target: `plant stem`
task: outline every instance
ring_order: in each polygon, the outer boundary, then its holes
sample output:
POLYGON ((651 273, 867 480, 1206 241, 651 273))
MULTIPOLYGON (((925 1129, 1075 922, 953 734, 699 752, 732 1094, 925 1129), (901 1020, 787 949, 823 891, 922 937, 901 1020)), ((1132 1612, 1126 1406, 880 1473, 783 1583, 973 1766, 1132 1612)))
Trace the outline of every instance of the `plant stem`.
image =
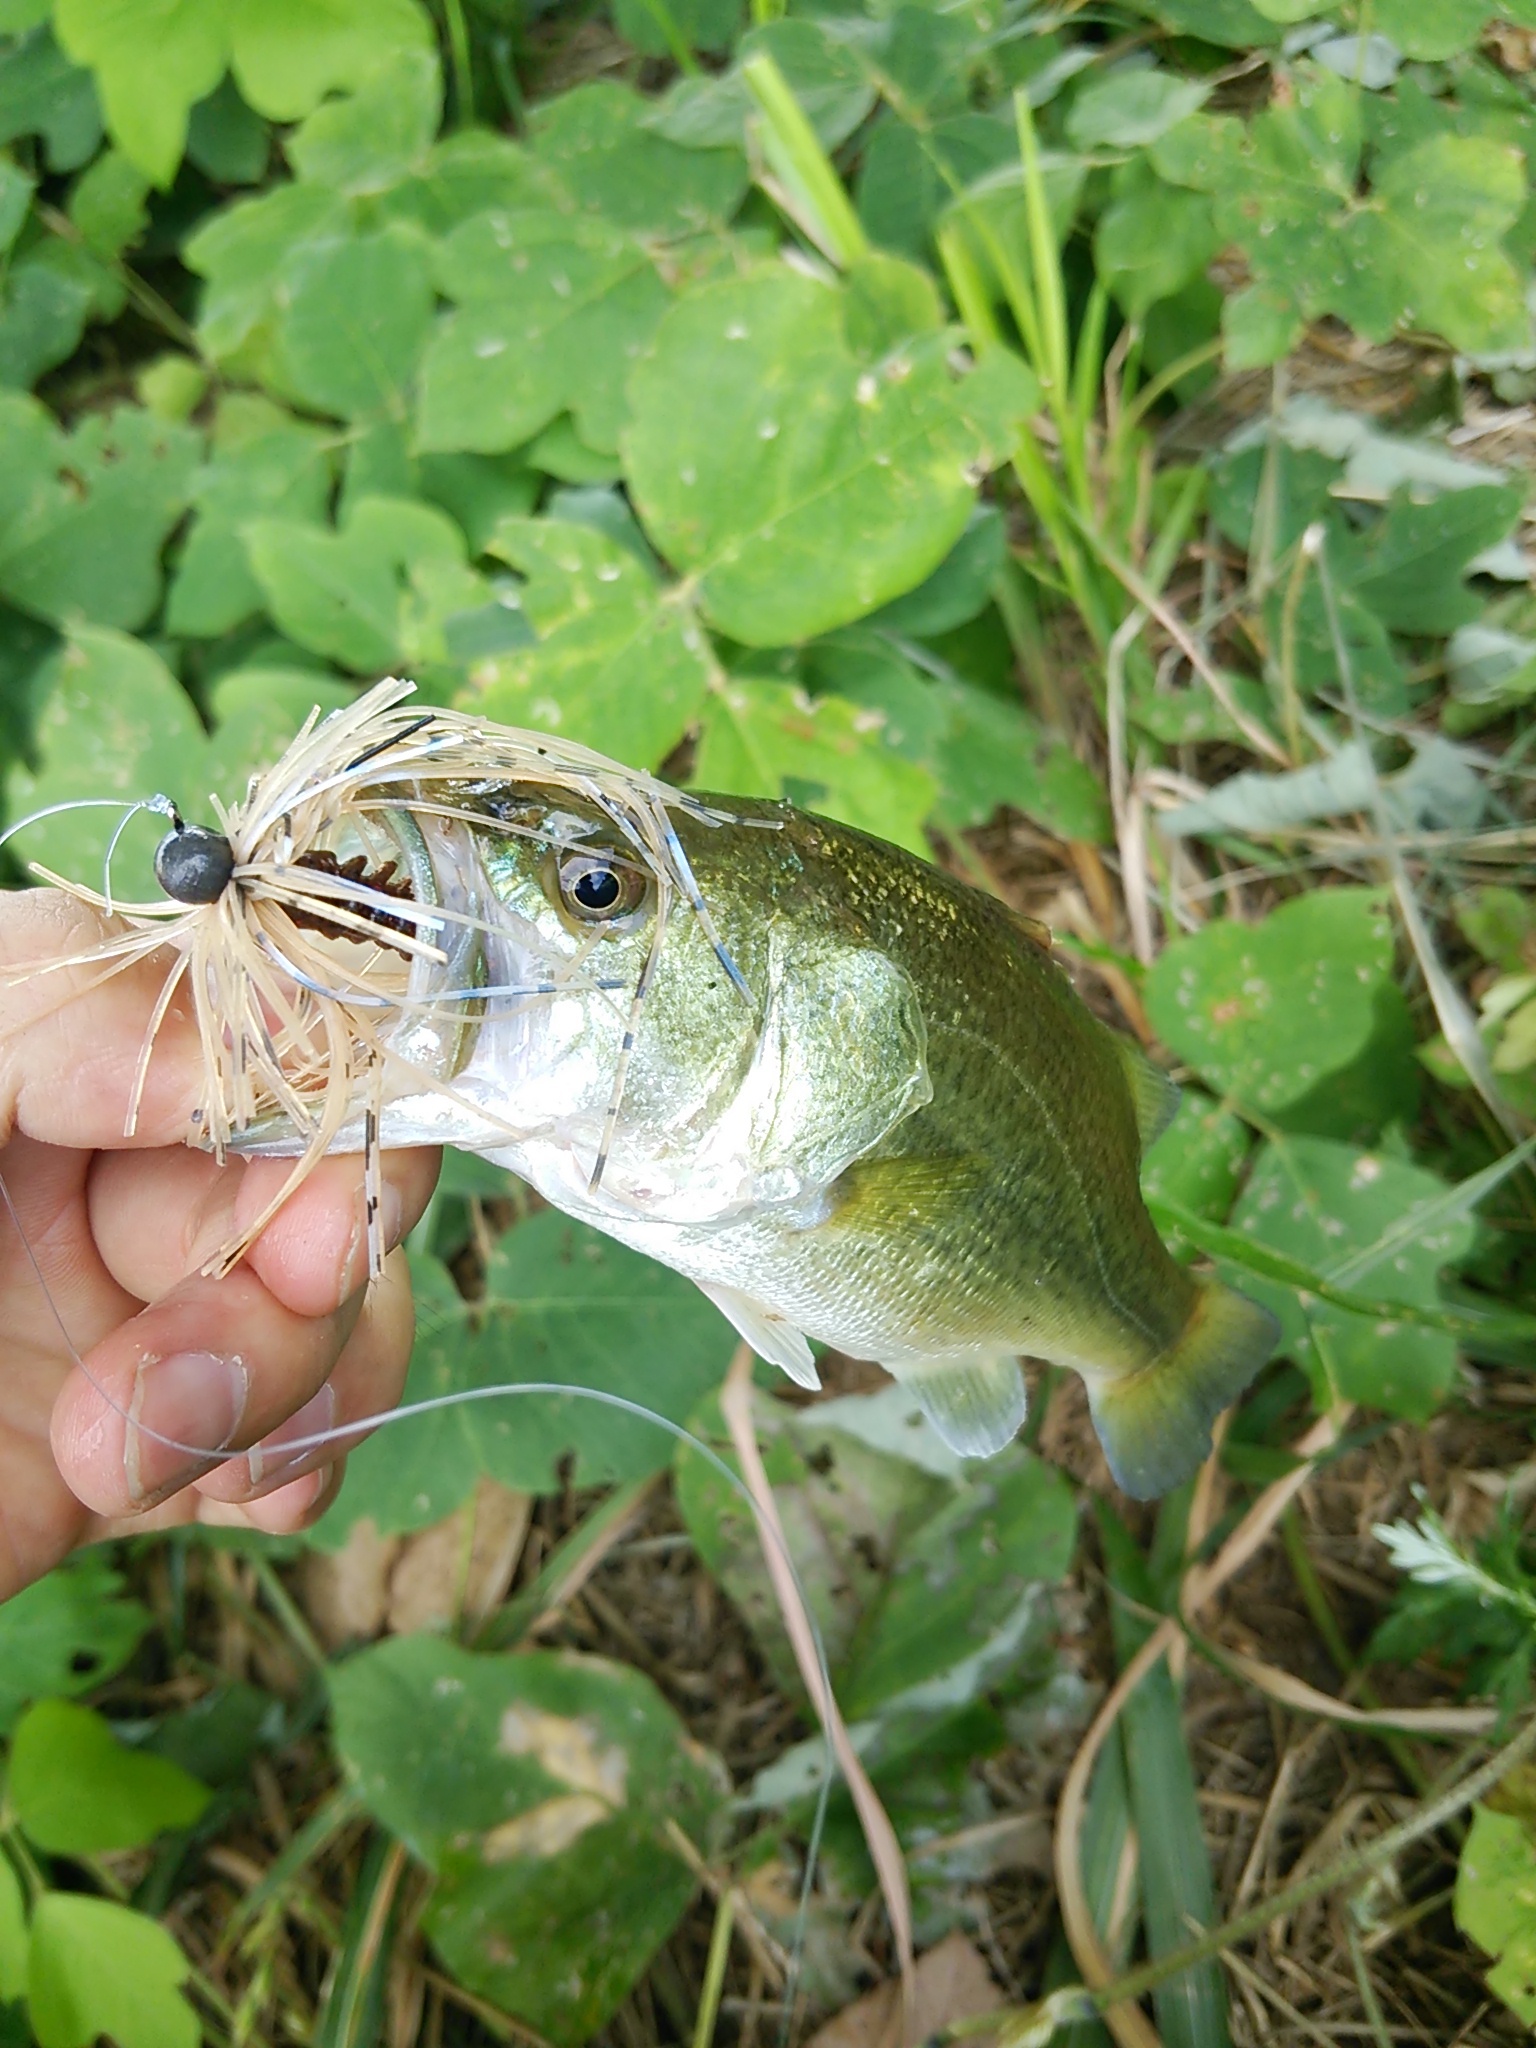
POLYGON ((723 1986, 735 1913, 735 1892, 728 1887, 719 1894, 707 1958, 703 1985, 693 2038, 693 2048, 711 2048, 723 1986))

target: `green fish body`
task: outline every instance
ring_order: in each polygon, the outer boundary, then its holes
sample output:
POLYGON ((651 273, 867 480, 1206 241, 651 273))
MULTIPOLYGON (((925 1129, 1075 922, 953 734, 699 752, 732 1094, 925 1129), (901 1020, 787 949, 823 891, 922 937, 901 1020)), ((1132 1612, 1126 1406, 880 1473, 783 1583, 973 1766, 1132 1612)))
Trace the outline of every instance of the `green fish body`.
POLYGON ((556 1205, 694 1279, 760 1355, 808 1386, 818 1383, 809 1338, 879 1364, 909 1386, 953 1450, 980 1457, 1007 1443, 1024 1417, 1021 1354, 1071 1367, 1083 1376, 1111 1469, 1125 1490, 1145 1498, 1180 1482, 1209 1451, 1211 1423, 1267 1359, 1278 1333, 1271 1315, 1239 1294, 1181 1269, 1160 1241, 1138 1191, 1140 1153, 1171 1116, 1178 1091, 1138 1050, 1092 1017, 1050 955, 1048 933, 930 865, 848 827, 780 805, 704 797, 672 818, 707 917, 673 894, 659 939, 660 891, 602 809, 516 786, 458 797, 484 824, 421 827, 439 868, 487 927, 481 978, 490 988, 540 988, 535 999, 487 997, 478 1027, 459 1033, 451 1091, 395 1092, 382 1113, 385 1143, 448 1139, 507 1164, 556 1205))

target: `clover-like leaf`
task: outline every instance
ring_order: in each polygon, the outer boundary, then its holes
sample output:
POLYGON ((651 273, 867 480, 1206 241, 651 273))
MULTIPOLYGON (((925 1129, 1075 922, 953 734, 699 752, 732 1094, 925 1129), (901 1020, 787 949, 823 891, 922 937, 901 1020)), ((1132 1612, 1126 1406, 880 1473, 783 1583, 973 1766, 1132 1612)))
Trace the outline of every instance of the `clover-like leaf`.
POLYGON ((209 1790, 172 1762, 119 1743, 108 1722, 89 1709, 66 1700, 47 1699, 28 1709, 12 1736, 8 1775, 8 1800, 21 1826, 37 1846, 51 1853, 78 1857, 141 1846, 168 1829, 189 1827, 208 1805, 209 1790))
POLYGON ((637 94, 613 79, 577 86, 537 108, 530 125, 530 152, 551 194, 562 204, 648 238, 674 239, 725 222, 734 213, 748 186, 747 165, 737 150, 680 147, 651 126, 649 105, 637 94))
POLYGON ((24 610, 59 623, 82 616, 103 625, 131 628, 147 619, 159 599, 161 546, 186 507, 201 438, 192 430, 153 418, 141 408, 124 404, 108 414, 86 416, 71 435, 63 434, 40 405, 19 394, 0 393, 0 441, 7 453, 0 475, 0 593, 24 610))
POLYGON ((210 454, 192 489, 196 511, 169 594, 167 622, 172 632, 213 637, 231 629, 262 608, 262 592, 250 568, 241 528, 260 515, 322 526, 332 478, 328 434, 255 394, 234 392, 222 398, 214 428, 210 454))
POLYGON ((783 796, 924 855, 928 847, 921 828, 933 805, 936 784, 929 771, 904 757, 883 739, 884 714, 836 696, 810 697, 798 686, 752 676, 732 676, 713 690, 704 708, 692 781, 706 791, 775 797, 783 796))
POLYGON ((324 101, 286 142, 286 153, 298 176, 351 196, 385 193, 414 171, 424 171, 441 118, 442 78, 436 52, 429 47, 403 46, 395 49, 346 97, 324 101))
POLYGON ((90 71, 72 63, 59 46, 49 25, 42 23, 0 46, 0 142, 9 142, 22 135, 37 134, 42 138, 48 166, 58 172, 74 171, 90 161, 100 145, 103 130, 100 107, 90 71))
POLYGON ((1472 1825, 1463 1844, 1457 1871, 1454 1905, 1456 1923, 1460 1930, 1496 1960, 1486 1974, 1489 1987, 1527 2027, 1536 2026, 1536 1849, 1526 1817, 1480 1805, 1474 1809, 1472 1825))
MULTIPOLYGON (((724 1374, 735 1339, 712 1305, 683 1277, 550 1210, 529 1218, 496 1242, 482 1300, 465 1302, 440 1264, 417 1261, 418 1331, 406 1401, 460 1390, 541 1381, 625 1395, 680 1423, 724 1374)), ((568 1453, 579 1485, 634 1479, 665 1467, 674 1440, 656 1424, 577 1397, 526 1395, 469 1403, 395 1427, 353 1454, 342 1499, 320 1528, 320 1541, 340 1542, 354 1521, 368 1516, 383 1530, 418 1528, 441 1519, 470 1494, 481 1472, 509 1486, 544 1492, 555 1486, 568 1453)))
POLYGON ((77 0, 56 0, 54 15, 58 38, 68 56, 93 72, 108 126, 122 152, 162 189, 169 186, 183 154, 190 108, 217 86, 229 59, 229 23, 223 0, 77 0))
POLYGON ((151 1623, 147 1610, 124 1594, 123 1581, 100 1550, 88 1550, 16 1594, 0 1607, 0 1733, 6 1732, 28 1700, 85 1691, 103 1683, 125 1664, 151 1623))
POLYGON ((1010 448, 1016 424, 1034 405, 1038 388, 1021 363, 999 351, 964 377, 951 371, 942 334, 920 336, 872 364, 855 352, 845 327, 845 293, 783 269, 706 286, 675 305, 630 383, 632 419, 622 441, 626 472, 646 532, 665 555, 696 582, 701 607, 720 628, 751 647, 802 639, 860 617, 923 581, 959 539, 972 508, 976 480, 1010 448))
MULTIPOLYGON (((1232 1226, 1254 1240, 1379 1303, 1438 1307, 1440 1271, 1467 1255, 1474 1229, 1467 1217, 1447 1210, 1447 1185, 1425 1169, 1322 1137, 1279 1137, 1261 1151, 1232 1217, 1232 1226)), ((1284 1349, 1308 1370, 1321 1408, 1343 1397, 1421 1421, 1429 1417, 1456 1378, 1456 1339, 1443 1331, 1391 1317, 1371 1318, 1245 1272, 1237 1284, 1272 1308, 1282 1324, 1284 1349)))
POLYGON ((1168 945, 1153 966, 1145 988, 1149 1015, 1160 1037, 1214 1087, 1239 1105, 1270 1115, 1306 1097, 1324 1077, 1346 1067, 1362 1053, 1378 1027, 1377 992, 1390 976, 1393 934, 1382 896, 1369 889, 1330 888, 1292 899, 1253 927, 1222 919, 1168 945))
POLYGON ((91 2048, 104 2035, 124 2048, 196 2048, 203 2034, 197 2015, 180 1992, 191 1968, 170 1934, 150 1917, 110 1900, 52 1890, 41 1897, 33 1915, 28 1960, 28 2013, 39 2048, 91 2048))
POLYGON ((562 412, 571 411, 584 441, 599 449, 614 449, 625 413, 624 384, 635 359, 652 336, 672 296, 651 256, 639 242, 608 222, 546 211, 484 214, 466 222, 450 236, 439 258, 439 282, 460 308, 440 324, 423 362, 417 439, 424 449, 496 452, 524 444, 562 412))
POLYGON ((424 238, 407 224, 393 224, 378 232, 316 243, 296 257, 288 276, 283 309, 276 326, 274 366, 284 385, 306 404, 349 419, 403 411, 403 393, 425 344, 434 309, 430 262, 424 238))
POLYGON ((485 664, 475 672, 476 708, 506 723, 552 730, 640 766, 655 766, 677 744, 703 704, 713 667, 705 635, 686 602, 660 586, 651 570, 625 545, 594 528, 563 520, 515 518, 500 522, 486 548, 529 577, 521 603, 538 641, 485 664))
POLYGON ((349 220, 344 200, 324 184, 284 184, 221 210, 194 231, 182 249, 187 266, 207 280, 199 312, 199 335, 206 352, 220 360, 234 355, 275 318, 291 267, 305 254, 345 237, 349 220))
POLYGON ((379 66, 395 59, 401 51, 432 49, 434 36, 431 18, 417 0, 242 0, 230 23, 230 60, 243 97, 250 106, 270 120, 287 123, 308 116, 329 93, 357 90, 379 66))
POLYGON ((704 1844, 723 1797, 723 1775, 687 1737, 674 1712, 642 1673, 598 1659, 548 1651, 484 1656, 420 1634, 390 1641, 350 1659, 331 1673, 338 1750, 370 1811, 438 1873, 425 1923, 428 1936, 456 1977, 564 2048, 577 2048, 602 2026, 681 1916, 694 1889, 694 1877, 671 1843, 671 1827, 704 1844))

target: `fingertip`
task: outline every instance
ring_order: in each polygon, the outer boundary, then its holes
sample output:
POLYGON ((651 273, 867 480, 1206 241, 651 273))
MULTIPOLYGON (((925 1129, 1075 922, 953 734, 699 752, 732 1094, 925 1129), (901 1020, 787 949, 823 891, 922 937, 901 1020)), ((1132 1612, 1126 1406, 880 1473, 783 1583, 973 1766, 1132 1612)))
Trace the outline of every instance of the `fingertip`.
MULTIPOLYGON (((251 1249, 249 1261, 270 1291, 292 1311, 309 1317, 331 1313, 368 1279, 368 1223, 362 1159, 352 1155, 323 1161, 273 1219, 251 1249)), ((419 1222, 436 1181, 441 1155, 438 1149, 414 1148, 382 1155, 380 1179, 380 1226, 386 1251, 393 1251, 419 1222)), ((254 1162, 239 1195, 237 1226, 257 1217, 291 1168, 287 1162, 254 1162)))

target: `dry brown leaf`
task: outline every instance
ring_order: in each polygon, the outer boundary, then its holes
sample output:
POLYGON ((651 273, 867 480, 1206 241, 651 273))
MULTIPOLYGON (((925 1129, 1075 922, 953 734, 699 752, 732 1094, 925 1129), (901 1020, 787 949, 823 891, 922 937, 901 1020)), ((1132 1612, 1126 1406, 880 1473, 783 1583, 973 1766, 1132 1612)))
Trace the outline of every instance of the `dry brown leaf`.
MULTIPOLYGON (((976 1947, 957 1931, 916 1959, 914 1971, 914 2001, 911 2025, 906 2038, 910 2048, 934 2038, 954 2022, 1000 2008, 1006 2002, 976 1947)), ((900 2037, 901 1987, 898 1979, 888 1979, 835 2016, 814 2034, 807 2048, 893 2048, 900 2037)), ((994 2035, 968 2036, 968 2048, 992 2048, 994 2035)))
POLYGON ((401 1634, 446 1629, 462 1618, 477 1622, 493 1609, 506 1592, 522 1552, 532 1511, 532 1497, 482 1478, 471 1501, 446 1520, 405 1540, 389 1577, 385 1622, 389 1632, 401 1634))
POLYGON ((308 1551, 301 1561, 298 1580, 299 1601, 324 1649, 335 1651, 350 1643, 373 1640, 382 1630, 387 1605, 389 1577, 403 1539, 381 1534, 370 1518, 356 1523, 342 1548, 334 1553, 308 1551))

